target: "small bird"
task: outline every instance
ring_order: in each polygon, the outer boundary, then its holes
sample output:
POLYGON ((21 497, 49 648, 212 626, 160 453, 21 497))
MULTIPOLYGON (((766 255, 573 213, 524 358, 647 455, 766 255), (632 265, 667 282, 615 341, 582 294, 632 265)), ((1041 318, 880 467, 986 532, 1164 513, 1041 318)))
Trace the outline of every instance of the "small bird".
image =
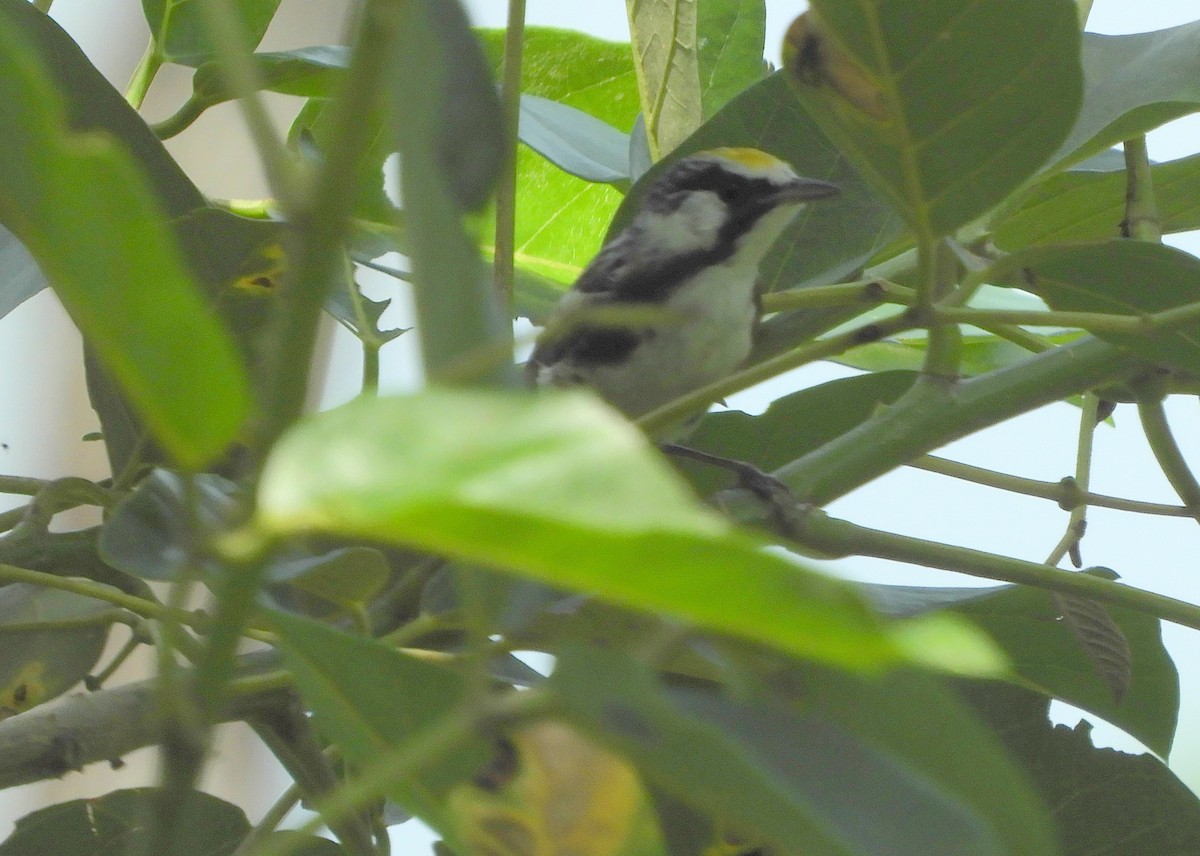
POLYGON ((786 162, 753 148, 719 148, 684 157, 667 168, 648 189, 632 222, 602 248, 558 304, 525 369, 533 386, 588 386, 632 419, 736 370, 748 356, 760 310, 756 282, 762 259, 805 202, 835 195, 839 188, 827 182, 800 177, 786 162), (600 321, 605 310, 650 310, 644 324, 600 321))

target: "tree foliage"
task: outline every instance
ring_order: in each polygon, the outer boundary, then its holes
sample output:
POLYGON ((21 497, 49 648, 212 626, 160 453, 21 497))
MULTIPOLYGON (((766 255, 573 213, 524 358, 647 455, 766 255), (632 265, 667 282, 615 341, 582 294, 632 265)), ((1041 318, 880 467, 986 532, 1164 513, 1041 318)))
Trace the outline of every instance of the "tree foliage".
POLYGON ((123 98, 37 3, 0 0, 0 315, 50 286, 85 336, 89 391, 114 474, 102 481, 0 477, 0 488, 30 501, 0 518, 0 786, 47 779, 152 743, 163 749, 159 784, 42 808, 23 819, 0 853, 386 853, 386 825, 418 816, 457 854, 992 856, 1200 852, 1200 802, 1166 767, 1180 711, 1177 672, 1161 641, 1163 620, 1200 630, 1200 605, 1164 598, 1102 568, 1069 571, 1091 505, 1200 519, 1200 491, 1164 416, 1164 397, 1197 392, 1200 260, 1162 244, 1162 233, 1199 228, 1200 159, 1151 164, 1142 135, 1200 105, 1200 23, 1131 37, 1083 34, 1071 1, 817 0, 789 29, 780 71, 764 65, 762 0, 629 0, 629 46, 559 30, 472 31, 455 0, 365 0, 350 44, 255 53, 279 0, 143 0, 152 43, 123 98), (749 365, 631 425, 586 393, 536 395, 514 388, 512 319, 541 322, 611 229, 620 228, 663 163, 718 144, 763 147, 843 191, 801 215, 763 266, 765 321, 749 365), (1044 564, 867 528, 821 507, 908 463, 1055 502, 1072 513, 1064 539, 1044 564), (667 465, 645 436, 704 412, 722 397, 816 360, 839 360, 862 374, 781 395, 764 414, 703 414, 691 437, 697 447, 758 464, 792 488, 796 506, 781 516, 707 471, 667 465), (930 456, 946 443, 1064 398, 1078 405, 1081 449, 1073 477, 1052 485, 930 456), (274 198, 234 207, 204 198, 160 144, 216 103, 242 101, 274 198), (215 725, 248 721, 296 782, 261 824, 197 788, 215 725), (1133 405, 1179 505, 1156 505, 1090 492, 1090 434, 1117 403, 1133 405), (394 251, 408 260, 392 273, 412 287, 428 389, 402 397, 377 394, 383 305, 360 294, 355 271, 394 251), (342 408, 302 413, 320 312, 339 319, 363 344, 362 395, 342 408), (858 585, 828 577, 805 557, 877 556, 996 580, 985 589, 858 585), (102 644, 122 628, 160 650, 156 678, 110 687, 102 644), (136 111, 162 63, 194 67, 194 92, 172 117, 150 129, 136 111), (1123 729, 1156 753, 1136 756, 1093 747, 1086 728, 1053 727, 1046 714, 1056 698, 1123 729), (261 91, 306 99, 285 142, 266 123, 261 91), (81 505, 101 508, 103 525, 67 534, 49 528, 54 514, 81 505), (300 797, 322 816, 300 832, 274 828, 300 797), (385 167, 400 153, 401 211, 384 191, 385 167), (548 676, 513 655, 527 650, 554 657, 548 676), (48 704, 83 680, 91 692, 48 704))

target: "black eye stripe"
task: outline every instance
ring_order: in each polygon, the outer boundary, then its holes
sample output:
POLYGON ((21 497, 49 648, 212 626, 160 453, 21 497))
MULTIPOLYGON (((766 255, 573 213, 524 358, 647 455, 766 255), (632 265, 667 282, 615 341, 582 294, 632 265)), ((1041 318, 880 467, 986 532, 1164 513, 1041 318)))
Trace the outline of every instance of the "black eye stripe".
POLYGON ((728 206, 735 209, 752 208, 761 213, 764 209, 760 201, 770 196, 779 187, 766 178, 754 178, 733 172, 714 162, 703 160, 686 160, 678 163, 656 181, 644 202, 646 210, 668 212, 676 210, 690 192, 705 191, 714 193, 728 206))

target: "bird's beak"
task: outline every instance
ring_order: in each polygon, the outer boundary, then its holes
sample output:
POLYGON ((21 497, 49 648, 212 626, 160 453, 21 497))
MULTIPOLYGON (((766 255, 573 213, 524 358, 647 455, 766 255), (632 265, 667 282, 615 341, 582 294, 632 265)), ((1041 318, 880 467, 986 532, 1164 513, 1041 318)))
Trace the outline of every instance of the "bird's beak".
POLYGON ((803 177, 799 177, 774 191, 776 204, 795 203, 832 197, 840 193, 840 188, 836 185, 823 181, 803 177))

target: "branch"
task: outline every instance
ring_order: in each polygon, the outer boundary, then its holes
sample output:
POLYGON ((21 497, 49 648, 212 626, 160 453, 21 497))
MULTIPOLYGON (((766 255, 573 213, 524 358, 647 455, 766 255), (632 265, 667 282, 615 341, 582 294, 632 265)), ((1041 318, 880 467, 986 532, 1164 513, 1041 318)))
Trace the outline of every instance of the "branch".
POLYGON ((1061 570, 1044 565, 976 550, 908 537, 860 526, 830 517, 818 510, 811 510, 797 521, 799 532, 798 542, 833 558, 852 556, 871 556, 1039 588, 1047 591, 1079 596, 1100 602, 1137 611, 1200 631, 1200 608, 1187 602, 1121 584, 1084 573, 1061 570))
MULTIPOLYGON (((134 750, 156 744, 162 739, 161 720, 158 714, 159 695, 155 680, 146 680, 96 692, 76 694, 0 721, 0 789, 59 777, 100 761, 114 762, 134 750)), ((257 691, 238 695, 221 711, 220 722, 239 721, 293 702, 290 690, 269 685, 257 691)))

